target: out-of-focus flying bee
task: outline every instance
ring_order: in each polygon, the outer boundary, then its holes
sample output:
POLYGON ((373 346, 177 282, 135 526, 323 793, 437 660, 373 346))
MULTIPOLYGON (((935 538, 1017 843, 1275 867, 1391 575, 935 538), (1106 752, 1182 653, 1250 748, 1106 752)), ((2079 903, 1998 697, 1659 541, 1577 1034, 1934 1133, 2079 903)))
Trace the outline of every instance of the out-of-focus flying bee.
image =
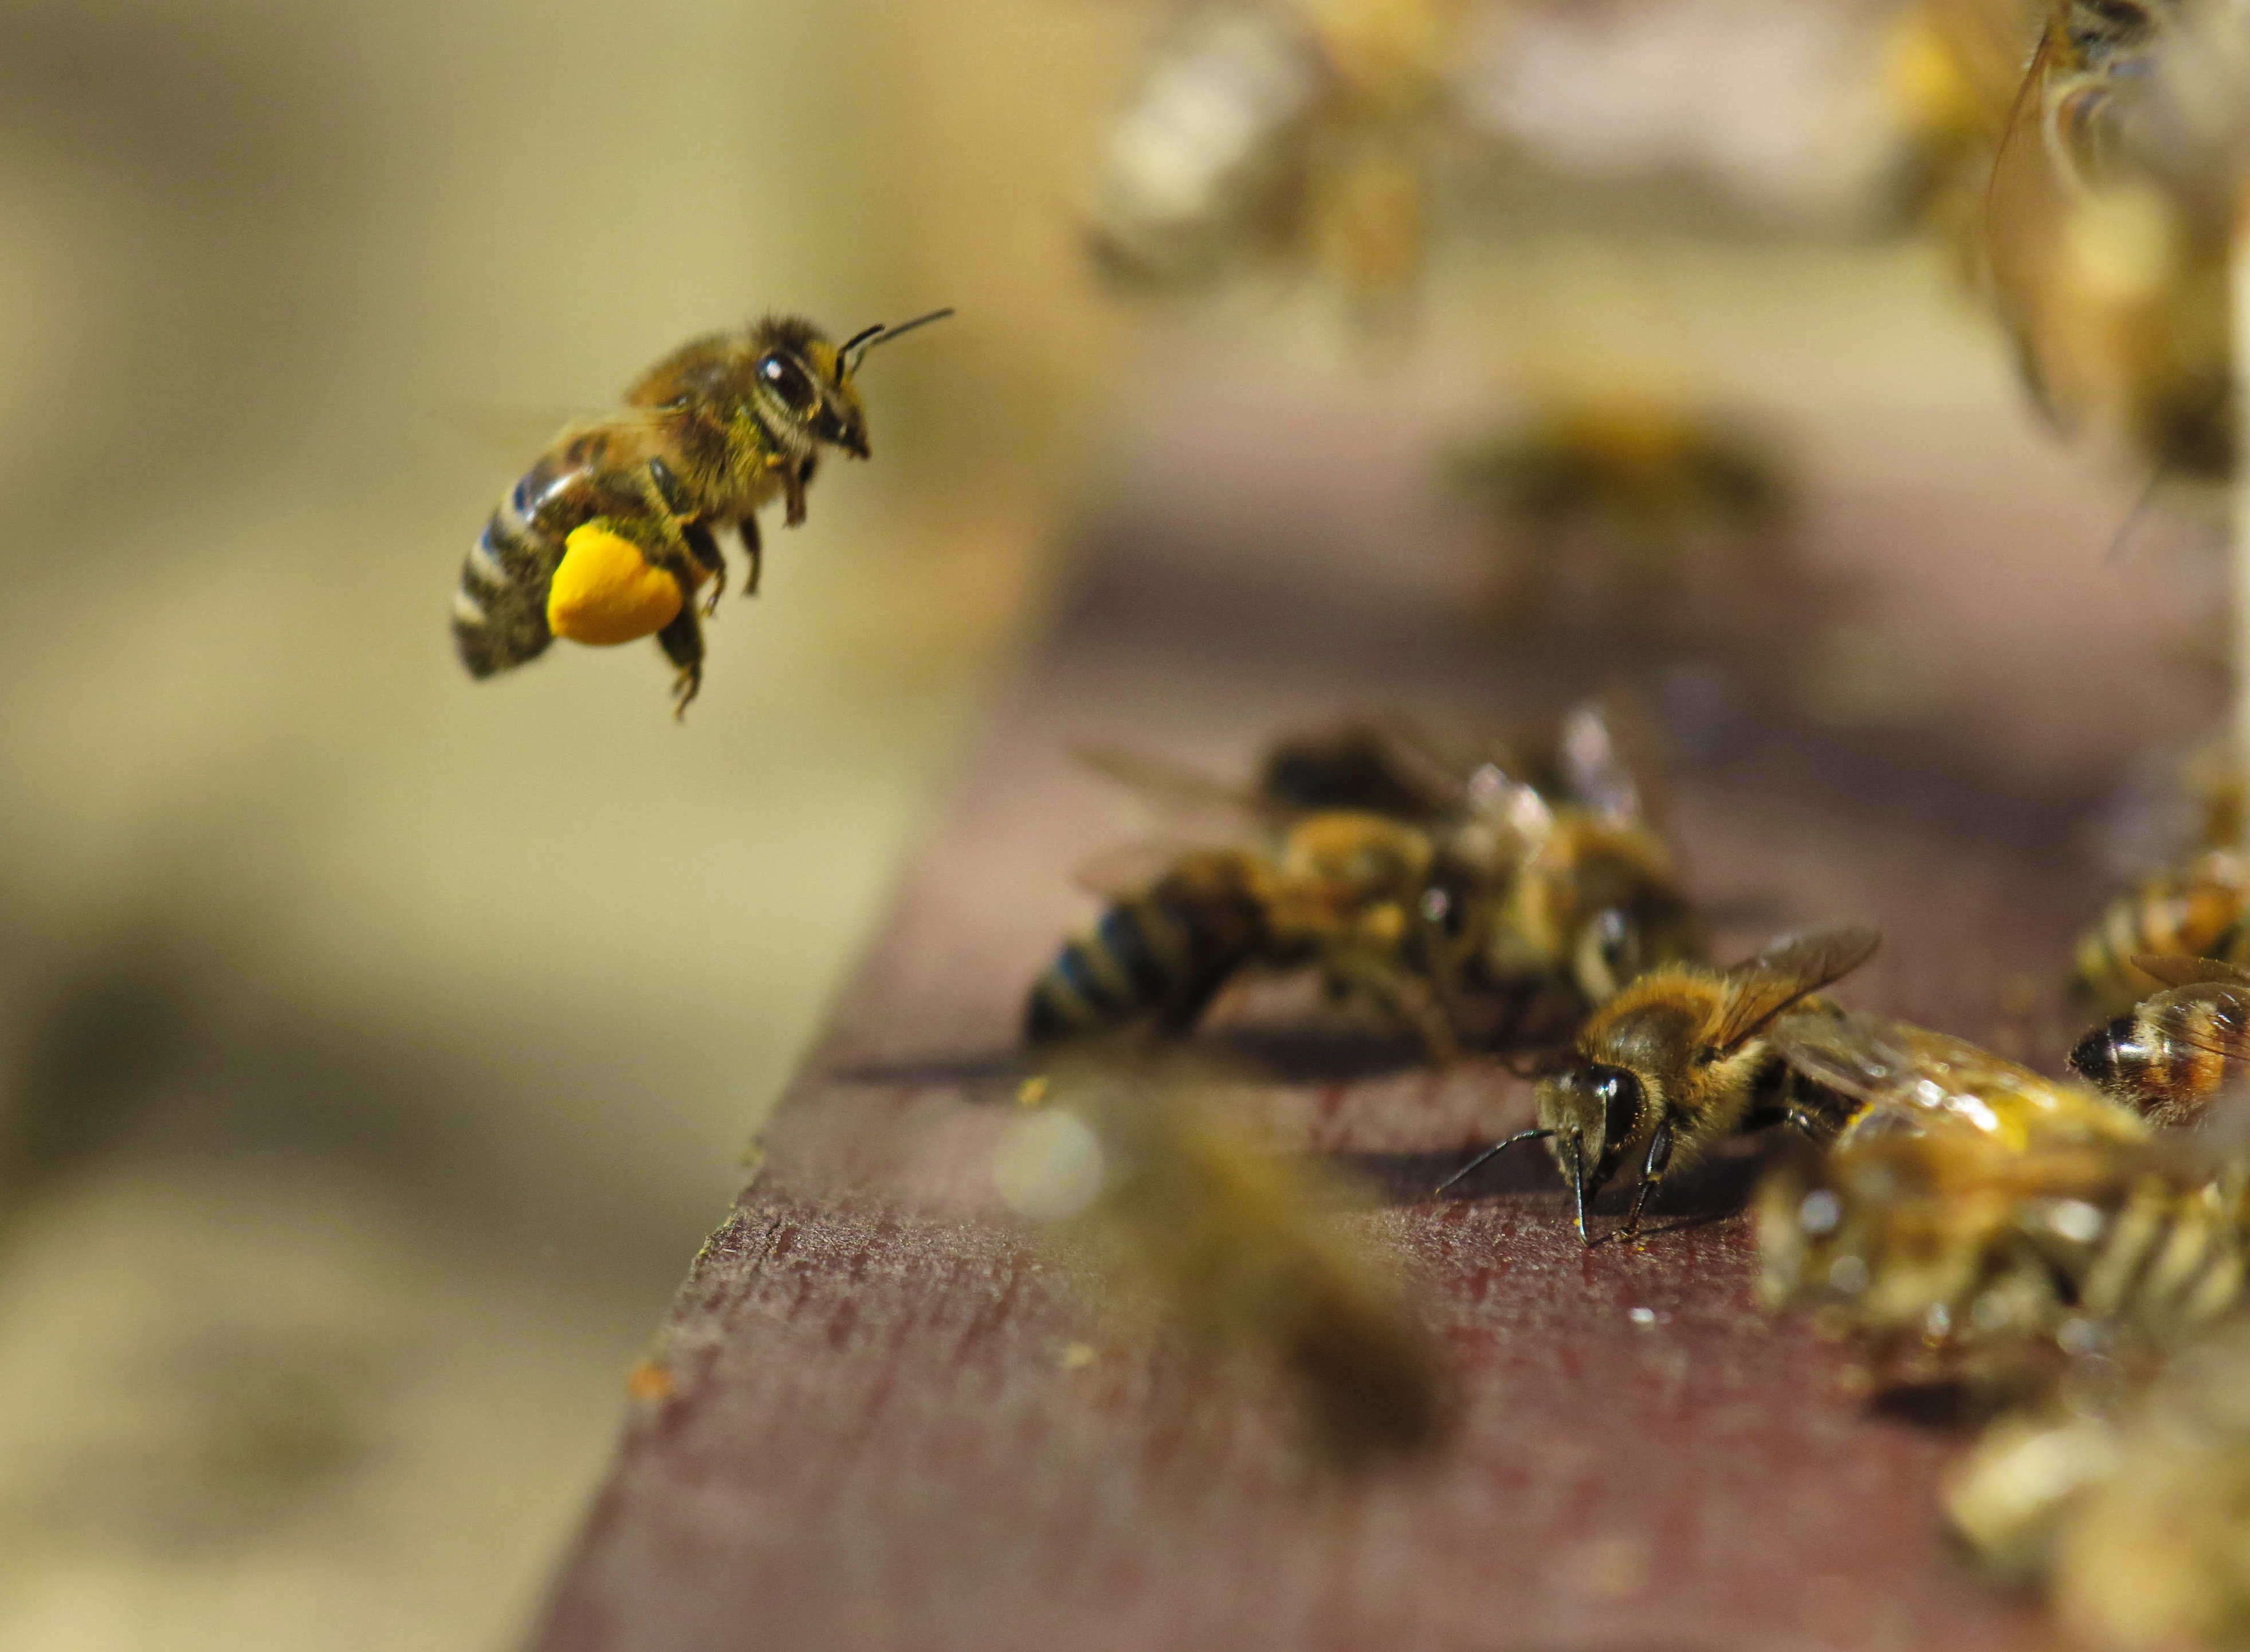
POLYGON ((1599 576, 1599 590, 1570 593, 1603 613, 1644 618, 1675 613, 1689 563, 1722 554, 1757 577, 1771 579, 1782 572, 1780 553, 1794 514, 1792 490, 1779 459, 1765 445, 1714 419, 1651 397, 1567 400, 1543 410, 1526 429, 1459 457, 1453 470, 1462 494, 1485 507, 1494 531, 1486 604, 1497 622, 1510 626, 1537 625, 1554 614, 1565 570, 1599 576))
POLYGON ((2228 273, 2239 178, 2239 112, 2250 73, 2250 40, 2238 9, 2184 0, 2054 0, 1991 174, 1984 225, 1984 263, 1997 310, 2012 336, 2034 397, 2067 432, 2097 432, 2160 477, 2222 480, 2233 469, 2228 273))
POLYGON ((2069 1066, 2105 1094, 2168 1128, 2198 1124, 2213 1102, 2250 1076, 2250 970, 2223 959, 2142 956, 2131 959, 2136 967, 2166 987, 2088 1033, 2069 1054, 2069 1066))
POLYGON ((1591 1244, 1585 1219, 1590 1200, 1618 1172, 1632 1165, 1635 1188, 1623 1234, 1634 1234, 1647 1200, 1667 1174, 1690 1165, 1720 1142, 1740 1132, 1784 1122, 1820 1138, 1842 1128, 1848 1112, 1838 1094, 1807 1078, 1775 1040, 1784 1020, 1832 1019, 1838 1013, 1812 995, 1863 964, 1880 943, 1876 931, 1861 926, 1842 926, 1784 937, 1745 963, 1722 971, 1693 964, 1669 964, 1650 971, 1596 1009, 1578 1032, 1567 1067, 1536 1087, 1537 1127, 1483 1151, 1440 1187, 1448 1186, 1515 1141, 1543 1139, 1574 1192, 1579 1237, 1591 1244))
POLYGON ((1398 297, 1419 273, 1430 156, 1440 133, 1463 0, 1205 0, 1177 17, 1109 135, 1093 200, 1088 243, 1102 269, 1128 284, 1174 287, 1209 279, 1259 254, 1300 258, 1328 269, 1363 306, 1398 297))
POLYGON ((1227 1092, 1211 1073, 1176 1065, 1065 1065, 1040 1083, 1041 1106, 1018 1121, 1003 1143, 995 1167, 1003 1194, 1015 1208, 1089 1241, 1103 1270, 1102 1309, 1143 1301, 1159 1329, 1175 1334, 1205 1364, 1229 1354, 1246 1356, 1295 1386, 1315 1444, 1330 1464, 1349 1470, 1429 1447, 1443 1423, 1439 1362, 1430 1337, 1411 1311, 1398 1278, 1370 1246, 1354 1242, 1338 1220, 1352 1201, 1337 1178, 1268 1148, 1226 1113, 1227 1092))
POLYGON ((566 429, 503 499, 465 562, 452 607, 452 630, 462 663, 479 679, 528 662, 559 636, 601 646, 654 635, 676 669, 674 711, 682 712, 699 689, 704 650, 695 593, 707 581, 714 590, 700 613, 713 613, 727 576, 714 532, 738 528, 749 559, 745 594, 757 591, 761 553, 756 510, 780 496, 790 527, 804 521, 806 492, 825 448, 868 457, 867 418, 853 377, 867 349, 946 315, 942 310, 895 328, 873 327, 837 345, 801 318, 775 317, 690 342, 660 361, 628 388, 623 410, 566 429))
POLYGON ((2250 962, 2250 928, 2243 920, 2250 911, 2250 861, 2232 848, 2212 848, 2194 856, 2182 866, 2149 874, 2112 897, 2074 947, 2071 987, 2074 995, 2096 1013, 2116 1013, 2144 995, 2148 978, 2135 964, 2136 957, 2176 955, 2250 962))

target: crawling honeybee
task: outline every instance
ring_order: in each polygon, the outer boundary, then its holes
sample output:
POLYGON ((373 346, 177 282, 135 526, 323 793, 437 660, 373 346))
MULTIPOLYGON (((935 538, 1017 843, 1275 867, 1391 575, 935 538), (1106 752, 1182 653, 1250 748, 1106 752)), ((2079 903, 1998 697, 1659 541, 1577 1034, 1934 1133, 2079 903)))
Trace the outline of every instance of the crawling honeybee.
POLYGON ((714 532, 737 527, 749 558, 745 594, 756 594, 762 561, 756 510, 779 495, 790 527, 805 519, 804 494, 825 447, 862 459, 869 455, 866 413, 853 377, 867 349, 951 313, 942 310, 895 328, 870 327, 838 346, 803 319, 778 316, 691 342, 665 357, 629 387, 622 410, 566 429, 502 500, 465 562, 452 607, 452 629, 461 660, 474 677, 484 678, 535 659, 556 636, 601 646, 654 635, 676 669, 674 712, 683 712, 700 688, 704 648, 694 593, 707 581, 714 589, 701 614, 714 612, 727 572, 714 532))
POLYGON ((2250 969, 2223 959, 2139 955, 2132 965, 2166 986, 2120 1016, 2090 1031, 2068 1057, 2071 1068, 2113 1099, 2170 1128, 2198 1124, 2219 1096, 2240 1085, 2250 1070, 2250 969))
POLYGON ((1707 415, 1649 397, 1564 399, 1540 411, 1525 429, 1459 455, 1453 467, 1456 486, 1485 510, 1493 533, 1485 603, 1497 624, 1533 626, 1554 617, 1567 572, 1577 605, 1610 614, 1653 619, 1675 612, 1691 563, 1720 556, 1766 582, 1785 575, 1781 553, 1795 509, 1791 487, 1781 460, 1769 446, 1707 415))
POLYGON ((1585 1216, 1591 1199, 1631 1161, 1636 1164, 1633 1195, 1623 1233, 1631 1237, 1653 1191, 1668 1172, 1688 1166, 1720 1141, 1743 1131, 1785 1121, 1816 1137, 1833 1134, 1846 1116, 1838 1096, 1805 1077, 1770 1037, 1783 1017, 1832 1018, 1836 1012, 1811 996, 1862 964, 1880 944, 1876 931, 1861 926, 1841 926, 1784 937, 1746 962, 1724 971, 1678 963, 1652 970, 1596 1009, 1578 1032, 1567 1067, 1536 1087, 1537 1126, 1480 1153, 1440 1187, 1450 1185, 1515 1141, 1543 1139, 1574 1192, 1578 1235, 1591 1245, 1585 1216))
POLYGON ((1230 1116, 1224 1075, 1197 1068, 1110 1061, 1065 1065, 1026 1089, 1038 1105, 1004 1138, 996 1169, 1003 1194, 1014 1208, 1089 1241, 1103 1270, 1102 1309, 1146 1302, 1159 1328, 1176 1333, 1198 1358, 1244 1353, 1296 1387, 1314 1443, 1335 1467, 1354 1469, 1430 1446, 1442 1425, 1438 1359, 1429 1337, 1410 1310, 1398 1279, 1377 1251, 1348 1237, 1336 1220, 1351 1200, 1341 1180, 1296 1156, 1282 1157, 1230 1116))
POLYGON ((1311 813, 1290 825, 1277 844, 1191 851, 1139 887, 1121 890, 1092 930, 1066 943, 1032 989, 1024 1020, 1026 1040, 1038 1044, 1146 1025, 1173 1033, 1192 1026, 1221 988, 1244 971, 1316 969, 1332 991, 1368 999, 1418 1033, 1435 1057, 1452 1060, 1460 1046, 1446 986, 1458 974, 1459 942, 1447 935, 1428 900, 1437 849, 1424 832, 1380 816, 1338 811, 1311 813))
POLYGON ((1087 242, 1103 271, 1130 284, 1174 287, 1211 278, 1255 255, 1297 257, 1326 267, 1363 306, 1397 297, 1419 272, 1427 173, 1446 101, 1446 86, 1464 8, 1460 0, 1206 0, 1177 17, 1109 135, 1094 196, 1087 242))
POLYGON ((1651 784, 1634 769, 1616 713, 1579 706, 1519 748, 1487 742, 1453 750, 1395 724, 1355 722, 1277 740, 1250 791, 1140 754, 1101 749, 1082 755, 1142 792, 1225 811, 1261 826, 1259 846, 1186 853, 1149 876, 1120 887, 1094 931, 1069 944, 1034 989, 1025 1020, 1034 1042, 1145 1020, 1175 1032, 1193 1025, 1223 985, 1244 967, 1294 967, 1318 960, 1331 984, 1370 996, 1418 1030, 1434 1055, 1456 1054, 1468 1020, 1517 1042, 1558 1021, 1565 1026, 1649 966, 1701 956, 1701 930, 1663 840, 1646 822, 1651 784), (1560 802, 1509 772, 1536 774, 1560 802))

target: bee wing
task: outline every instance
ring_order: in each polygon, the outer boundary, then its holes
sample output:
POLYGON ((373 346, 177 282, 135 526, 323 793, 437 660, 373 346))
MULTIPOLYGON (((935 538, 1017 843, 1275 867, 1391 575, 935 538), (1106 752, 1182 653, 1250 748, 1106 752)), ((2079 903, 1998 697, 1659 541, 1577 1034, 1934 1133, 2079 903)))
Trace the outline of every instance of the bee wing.
POLYGON ((1263 826, 1277 825, 1286 819, 1286 812, 1273 807, 1251 791, 1173 760, 1131 748, 1101 744, 1080 744, 1071 747, 1071 756, 1080 764, 1131 791, 1161 811, 1174 814, 1222 813, 1263 826))
POLYGON ((2129 961, 2136 969, 2162 983, 2168 989, 2207 983, 2250 984, 2250 970, 2226 960, 2175 955, 2134 954, 2129 961))
POLYGON ((1791 1004, 1859 968, 1880 945, 1881 933, 1870 926, 1850 924, 1799 932, 1776 940, 1754 957, 1728 972, 1729 997, 1710 1042, 1722 1052, 1735 1048, 1761 1031, 1791 1004))
POLYGON ((1658 779, 1661 766, 1656 760, 1658 734, 1649 710, 1628 689, 1613 688, 1570 708, 1560 720, 1555 740, 1557 767, 1564 796, 1598 815, 1614 819, 1659 825, 1665 811, 1658 779))
POLYGON ((1832 1015, 1807 1013, 1783 1018, 1768 1031, 1769 1040, 1799 1073, 1865 1104, 1866 1110, 1848 1127, 1853 1142, 1883 1135, 1964 1132, 2011 1150, 2081 1144, 2088 1140, 2136 1144, 2147 1134, 2137 1118, 2081 1084, 2047 1078, 1964 1040, 1890 1019, 1860 1013, 1832 1015))

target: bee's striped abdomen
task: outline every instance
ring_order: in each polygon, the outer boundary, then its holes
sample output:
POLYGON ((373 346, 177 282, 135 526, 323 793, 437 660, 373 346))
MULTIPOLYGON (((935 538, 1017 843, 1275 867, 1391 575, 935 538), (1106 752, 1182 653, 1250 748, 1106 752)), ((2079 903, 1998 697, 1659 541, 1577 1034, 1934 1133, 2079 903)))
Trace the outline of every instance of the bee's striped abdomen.
POLYGON ((483 678, 531 660, 545 650, 553 639, 546 612, 549 585, 563 550, 564 525, 548 521, 554 495, 578 478, 579 467, 550 454, 524 474, 494 511, 465 560, 452 605, 452 629, 459 657, 473 676, 483 678))
POLYGON ((2070 1053, 2069 1065, 2110 1097, 2169 1127, 2194 1124, 2214 1098, 2250 1075, 2250 991, 2228 983, 2199 983, 2158 993, 2134 1009, 2095 1029, 2070 1053))
POLYGON ((1258 955, 1265 932, 1260 909, 1238 876, 1209 878, 1217 861, 1209 865, 1176 870, 1139 895, 1119 901, 1106 910, 1091 932, 1068 940, 1034 985, 1026 1003, 1023 1033, 1034 1043, 1111 1030, 1148 1016, 1173 1029, 1191 1026, 1232 972, 1258 955))
POLYGON ((2246 1276, 2246 1238, 2234 1200, 2217 1189, 2184 1188, 2166 1177, 2139 1178, 2115 1208, 2103 1211, 2076 1199, 2060 1201, 2055 1212, 2029 1211, 2033 1232, 2072 1226, 2062 1254, 2050 1255, 2071 1287, 2072 1308, 2092 1318, 2129 1321, 2150 1331, 2168 1335, 2201 1324, 2232 1308, 2242 1295, 2246 1276))

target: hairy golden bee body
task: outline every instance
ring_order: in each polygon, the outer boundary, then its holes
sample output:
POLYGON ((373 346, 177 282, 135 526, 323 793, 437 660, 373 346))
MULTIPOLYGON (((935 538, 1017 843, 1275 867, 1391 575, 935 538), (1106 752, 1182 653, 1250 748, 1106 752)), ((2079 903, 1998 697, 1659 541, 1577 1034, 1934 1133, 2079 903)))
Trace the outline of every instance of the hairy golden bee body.
POLYGON ((2212 1104, 2250 1075, 2250 971, 2223 959, 2142 957, 2133 960, 2135 967, 2169 985, 2120 1016, 2091 1030, 2069 1055, 2070 1067, 2114 1100, 2145 1116, 2162 1127, 2178 1128, 2199 1124, 2212 1104))
POLYGON ((662 359, 628 388, 622 410, 565 431, 498 505, 464 563, 452 608, 452 629, 459 657, 473 676, 486 677, 536 659, 557 635, 600 645, 653 634, 677 670, 674 707, 682 711, 699 689, 705 649, 699 619, 714 611, 727 573, 714 532, 739 529, 750 562, 745 592, 755 594, 761 559, 756 511, 780 497, 791 527, 804 520, 804 494, 825 447, 863 459, 869 454, 865 410, 852 378, 865 349, 921 323, 866 331, 839 347, 802 318, 769 317, 742 329, 694 339, 662 359), (694 594, 707 581, 715 588, 699 614, 694 594))

